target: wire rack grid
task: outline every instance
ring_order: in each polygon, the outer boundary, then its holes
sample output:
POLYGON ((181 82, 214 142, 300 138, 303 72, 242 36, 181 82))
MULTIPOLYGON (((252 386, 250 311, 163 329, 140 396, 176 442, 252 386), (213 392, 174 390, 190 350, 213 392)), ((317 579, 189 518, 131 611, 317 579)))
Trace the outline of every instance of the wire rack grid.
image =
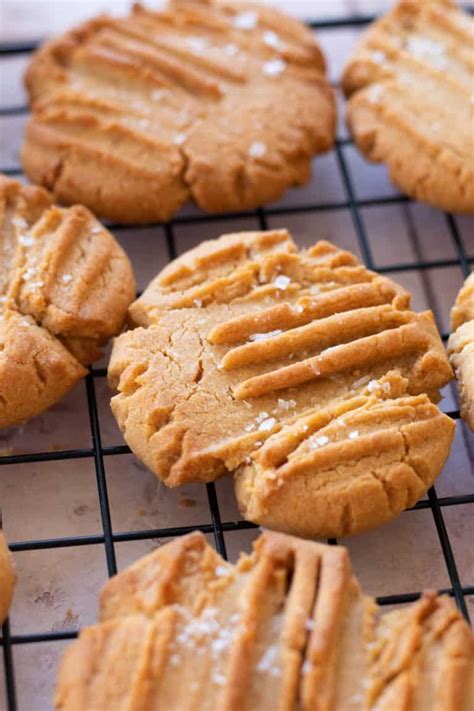
MULTIPOLYGON (((256 527, 247 521, 222 521, 216 487, 213 483, 205 485, 210 519, 200 525, 117 531, 113 530, 105 467, 105 459, 131 453, 126 445, 103 446, 95 381, 106 376, 106 368, 91 368, 85 382, 90 434, 90 447, 28 453, 0 455, 0 465, 6 466, 27 463, 50 462, 61 460, 71 461, 86 458, 92 459, 94 464, 102 532, 94 535, 69 536, 9 543, 13 552, 43 550, 84 546, 103 545, 109 577, 117 572, 115 544, 122 542, 155 539, 165 539, 185 534, 196 529, 213 536, 218 552, 227 557, 225 534, 256 527)), ((282 218, 300 213, 344 210, 349 211, 360 252, 367 267, 380 273, 417 271, 423 279, 428 270, 459 267, 464 277, 469 274, 474 257, 469 255, 455 216, 448 214, 439 216, 445 221, 453 249, 453 258, 425 259, 414 249, 419 258, 413 262, 394 262, 379 264, 374 256, 363 214, 363 208, 410 204, 410 199, 402 195, 361 198, 357 196, 354 180, 344 148, 351 145, 350 137, 343 137, 336 140, 335 155, 345 197, 342 201, 284 206, 266 206, 253 211, 215 216, 205 215, 179 216, 167 224, 143 227, 138 229, 163 228, 166 239, 168 258, 173 259, 177 254, 175 232, 176 226, 251 217, 256 218, 261 229, 267 229, 270 217, 282 218)), ((469 619, 465 596, 474 595, 474 585, 463 586, 443 513, 444 508, 474 503, 474 493, 440 497, 433 486, 428 493, 428 498, 418 502, 414 509, 429 509, 433 518, 451 585, 441 591, 453 597, 464 616, 469 619)), ((14 666, 14 650, 16 646, 73 639, 78 634, 76 629, 40 633, 12 634, 8 620, 3 624, 1 640, 5 678, 6 710, 17 711, 18 705, 14 666)), ((321 19, 307 23, 315 30, 341 30, 362 27, 373 21, 374 17, 366 15, 354 15, 350 17, 321 19)), ((29 54, 36 48, 38 42, 2 42, 0 46, 0 59, 29 54)), ((405 603, 418 599, 419 590, 407 593, 379 596, 377 602, 384 606, 405 603)), ((0 107, 0 116, 9 117, 27 114, 27 106, 0 107)), ((6 166, 1 171, 11 175, 21 175, 21 167, 6 166)), ((118 235, 125 227, 113 223, 109 228, 118 235)), ((454 419, 459 419, 459 410, 453 410, 448 413, 454 419)), ((443 334, 444 341, 449 334, 443 334)))

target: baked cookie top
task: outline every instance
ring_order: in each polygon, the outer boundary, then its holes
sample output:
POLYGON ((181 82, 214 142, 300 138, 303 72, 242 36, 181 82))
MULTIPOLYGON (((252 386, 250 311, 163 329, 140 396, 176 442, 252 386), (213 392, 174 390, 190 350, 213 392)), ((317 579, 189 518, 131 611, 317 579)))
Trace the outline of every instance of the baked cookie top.
POLYGON ((109 581, 101 591, 99 624, 83 630, 62 659, 54 706, 61 711, 92 708, 97 711, 115 708, 170 711, 180 709, 243 711, 309 711, 318 707, 338 711, 423 711, 470 710, 469 674, 474 652, 470 630, 450 599, 429 592, 412 605, 383 614, 371 598, 364 596, 352 571, 346 549, 314 543, 267 531, 255 542, 253 555, 242 555, 236 566, 228 564, 207 544, 204 536, 196 532, 167 544, 137 562, 109 581))
POLYGON ((213 212, 251 208, 280 197, 287 187, 304 183, 309 178, 311 156, 332 147, 335 131, 335 109, 332 91, 326 79, 323 58, 310 29, 275 10, 251 3, 216 0, 174 0, 160 13, 135 5, 128 17, 119 19, 101 16, 46 44, 36 53, 26 73, 26 85, 33 105, 33 116, 27 127, 22 159, 29 178, 51 189, 62 203, 80 202, 101 215, 127 223, 166 220, 190 198, 206 211, 213 212))
POLYGON ((439 472, 452 443, 453 423, 430 401, 438 399, 438 391, 453 375, 431 313, 414 313, 409 307, 410 297, 398 284, 361 266, 353 255, 324 241, 300 252, 286 230, 227 235, 193 249, 167 266, 129 309, 129 321, 135 327, 115 340, 109 368, 110 384, 119 391, 110 404, 130 449, 170 487, 191 481, 210 481, 225 473, 237 471, 237 493, 244 516, 271 527, 310 536, 342 535, 376 525, 416 502, 439 472))
POLYGON ((2 624, 8 615, 11 602, 16 581, 16 578, 11 557, 2 528, 1 511, 0 513, 0 624, 2 624))
POLYGON ((347 119, 357 145, 368 159, 387 164, 392 181, 408 195, 443 209, 466 212, 474 212, 474 183, 473 86, 474 56, 472 50, 474 21, 449 0, 401 0, 387 15, 373 24, 363 38, 346 68, 342 79, 344 91, 348 97, 347 119))
POLYGON ((474 273, 471 273, 467 278, 457 297, 451 312, 452 333, 448 342, 448 354, 458 381, 461 415, 474 432, 474 273))
POLYGON ((101 346, 123 327, 127 309, 135 294, 135 283, 129 260, 111 234, 82 206, 61 209, 53 205, 51 195, 41 188, 24 185, 0 175, 0 428, 15 424, 40 413, 64 395, 87 371, 84 367, 101 356, 101 346))

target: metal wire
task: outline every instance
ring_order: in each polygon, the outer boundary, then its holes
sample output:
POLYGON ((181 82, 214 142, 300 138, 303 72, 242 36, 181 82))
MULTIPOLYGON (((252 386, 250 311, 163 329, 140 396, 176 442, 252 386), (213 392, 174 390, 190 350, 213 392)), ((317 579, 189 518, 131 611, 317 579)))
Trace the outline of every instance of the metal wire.
MULTIPOLYGON (((206 484, 210 520, 196 526, 185 526, 129 531, 114 531, 112 526, 106 476, 105 458, 131 453, 127 445, 103 446, 96 397, 95 380, 106 376, 106 368, 91 368, 85 382, 91 441, 91 447, 49 452, 39 452, 17 455, 0 456, 0 465, 8 465, 89 458, 94 460, 102 527, 102 534, 13 542, 9 545, 12 552, 53 549, 103 544, 109 576, 115 574, 117 569, 114 545, 119 542, 175 537, 197 530, 213 535, 218 552, 226 558, 225 533, 255 528, 254 524, 242 520, 222 523, 216 489, 214 483, 206 484)), ((289 207, 281 206, 262 207, 257 210, 217 215, 180 216, 163 225, 152 225, 158 229, 164 229, 169 259, 174 259, 177 253, 174 226, 186 224, 200 224, 237 218, 256 217, 261 229, 266 229, 269 217, 291 215, 308 212, 348 210, 351 216, 359 248, 366 266, 380 273, 414 271, 424 272, 429 269, 458 266, 467 277, 474 257, 468 255, 455 219, 449 213, 445 217, 447 226, 457 257, 450 259, 424 260, 377 265, 372 253, 362 211, 366 207, 408 204, 410 199, 401 195, 358 200, 343 147, 352 144, 349 138, 336 140, 336 159, 345 194, 345 200, 328 203, 313 203, 289 207)), ((453 596, 463 615, 469 620, 465 596, 474 594, 474 585, 462 587, 453 549, 443 517, 445 507, 474 504, 474 493, 438 498, 434 486, 428 491, 428 498, 417 503, 411 510, 431 509, 451 585, 440 592, 453 596)), ((77 630, 11 635, 8 619, 3 625, 0 642, 3 652, 7 711, 18 711, 14 669, 14 647, 18 645, 67 640, 77 637, 77 630)), ((321 30, 360 27, 369 23, 375 18, 371 16, 353 16, 345 18, 332 18, 307 22, 310 27, 321 30)), ((0 42, 0 58, 29 53, 37 47, 38 42, 0 42)), ((380 605, 391 605, 412 602, 420 596, 419 590, 376 598, 380 605)), ((27 114, 27 106, 0 107, 0 115, 9 117, 27 114)), ((0 170, 8 175, 21 175, 21 168, 8 166, 0 170)), ((116 233, 124 228, 120 225, 112 224, 108 227, 116 233)), ((455 419, 459 419, 459 411, 447 413, 455 419)), ((137 226, 137 230, 151 226, 137 226)))

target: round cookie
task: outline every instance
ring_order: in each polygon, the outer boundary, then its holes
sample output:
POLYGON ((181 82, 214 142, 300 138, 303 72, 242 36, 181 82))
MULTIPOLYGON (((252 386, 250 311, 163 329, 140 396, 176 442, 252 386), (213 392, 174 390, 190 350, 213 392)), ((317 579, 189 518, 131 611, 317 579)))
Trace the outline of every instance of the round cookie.
POLYGON ((0 427, 5 427, 25 421, 41 413, 66 394, 87 372, 86 366, 102 356, 101 347, 122 329, 128 307, 135 294, 135 283, 130 262, 111 234, 82 206, 61 209, 53 205, 51 195, 41 188, 24 185, 0 175, 0 427))
POLYGON ((121 222, 142 223, 168 219, 190 198, 208 212, 240 210, 278 199, 288 187, 305 183, 309 179, 312 156, 332 147, 335 133, 335 107, 333 93, 325 77, 324 60, 310 30, 275 10, 244 2, 174 0, 164 11, 154 12, 135 4, 129 17, 119 19, 101 16, 44 45, 35 55, 25 75, 34 114, 27 126, 21 162, 29 179, 52 190, 56 199, 65 204, 80 202, 99 214, 121 222))
POLYGON ((467 278, 457 297, 451 312, 451 323, 453 332, 448 341, 448 355, 458 381, 461 415, 474 433, 474 273, 471 273, 467 278))
POLYGON ((194 532, 168 543, 132 564, 103 586, 100 597, 100 622, 82 630, 63 656, 54 700, 57 711, 127 709, 138 708, 145 710, 173 711, 185 709, 243 711, 313 711, 317 709, 340 711, 471 711, 472 689, 469 678, 474 658, 473 638, 468 624, 450 599, 429 591, 412 604, 386 612, 361 590, 345 548, 315 543, 268 531, 255 540, 252 555, 242 554, 235 566, 220 558, 202 533, 194 532))
POLYGON ((200 245, 168 265, 129 309, 129 321, 135 327, 115 340, 109 367, 110 384, 119 390, 110 405, 127 442, 138 457, 170 487, 192 481, 211 481, 228 472, 236 472, 236 493, 242 513, 247 519, 269 527, 310 537, 347 535, 381 524, 415 503, 433 482, 448 456, 455 424, 432 403, 440 397, 438 391, 453 375, 431 313, 415 313, 409 308, 410 296, 397 284, 362 267, 353 255, 323 241, 301 252, 285 230, 228 235, 200 245))
POLYGON ((474 211, 474 144, 472 132, 473 110, 472 75, 474 68, 472 45, 474 21, 449 0, 401 0, 387 15, 373 24, 363 38, 345 69, 342 82, 348 100, 347 121, 357 145, 368 160, 386 163, 392 180, 398 188, 412 197, 446 210, 470 213, 474 211))

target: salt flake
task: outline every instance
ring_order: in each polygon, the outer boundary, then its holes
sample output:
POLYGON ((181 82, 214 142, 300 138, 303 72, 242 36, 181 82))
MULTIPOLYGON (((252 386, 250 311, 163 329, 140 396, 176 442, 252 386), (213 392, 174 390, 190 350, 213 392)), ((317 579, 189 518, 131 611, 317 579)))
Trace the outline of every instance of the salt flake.
POLYGON ((296 405, 296 401, 292 399, 288 400, 280 399, 279 397, 278 402, 278 407, 283 410, 288 411, 289 409, 293 409, 296 405))
POLYGON ((261 341, 269 339, 279 335, 284 332, 281 330, 273 330, 275 331, 271 331, 264 333, 256 333, 252 334, 249 336, 249 340, 254 342, 259 341, 261 341))
POLYGON ((281 48, 282 44, 280 37, 274 32, 269 30, 263 32, 263 39, 264 43, 271 47, 278 49, 281 48))
POLYGON ((253 11, 247 11, 238 14, 234 16, 232 23, 235 28, 248 30, 249 29, 253 29, 257 26, 259 18, 257 12, 253 11))
POLYGON ((25 247, 32 246, 34 243, 34 238, 30 236, 26 235, 23 235, 19 237, 19 241, 22 246, 27 246, 25 247))
POLYGON ((287 289, 288 285, 291 283, 291 279, 287 276, 283 275, 278 275, 273 282, 274 286, 279 290, 283 291, 287 289))
POLYGON ((262 66, 262 70, 265 75, 272 77, 278 76, 285 70, 287 65, 285 61, 281 59, 277 58, 272 60, 266 61, 262 66))
POLYGON ((382 51, 376 50, 371 53, 371 58, 374 62, 378 64, 382 64, 386 59, 386 54, 382 51))
POLYGON ((279 651, 277 645, 269 646, 262 656, 256 668, 256 671, 262 673, 266 673, 271 676, 276 677, 280 676, 281 672, 279 668, 276 664, 279 656, 279 651))
POLYGON ((214 672, 212 679, 214 683, 220 686, 221 686, 225 685, 226 679, 225 675, 222 674, 218 672, 214 672))
POLYGON ((259 425, 259 431, 269 431, 274 427, 276 423, 276 419, 274 418, 270 418, 263 420, 259 425))
POLYGON ((225 566, 220 565, 215 568, 215 574, 217 577, 221 577, 226 576, 229 574, 229 570, 230 569, 225 566))
POLYGON ((186 42, 190 47, 194 54, 201 54, 204 50, 206 46, 206 42, 203 38, 195 36, 191 36, 186 38, 186 42))
POLYGON ((427 37, 418 37, 414 36, 407 39, 405 47, 408 52, 418 58, 425 59, 427 60, 439 68, 443 68, 447 66, 447 60, 445 54, 445 49, 442 44, 427 37))
POLYGON ((330 439, 326 436, 319 436, 314 439, 312 443, 311 441, 310 448, 313 449, 318 449, 316 448, 322 447, 328 444, 330 439))
POLYGON ((264 156, 266 152, 267 148, 265 143, 259 141, 255 141, 251 143, 248 152, 249 156, 258 158, 264 156))

